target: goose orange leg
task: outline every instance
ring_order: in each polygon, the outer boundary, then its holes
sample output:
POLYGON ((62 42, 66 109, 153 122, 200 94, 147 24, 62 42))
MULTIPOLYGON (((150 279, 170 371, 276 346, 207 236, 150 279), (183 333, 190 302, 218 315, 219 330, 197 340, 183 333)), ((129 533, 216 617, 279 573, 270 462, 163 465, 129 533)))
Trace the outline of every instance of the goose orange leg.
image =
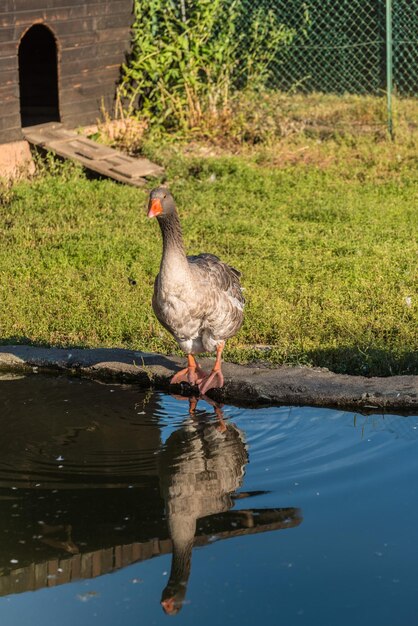
POLYGON ((211 373, 207 376, 200 380, 198 384, 200 393, 203 395, 211 388, 221 388, 224 384, 224 378, 221 369, 221 359, 222 353, 226 342, 222 342, 216 347, 217 354, 215 363, 211 373))
POLYGON ((202 379, 207 377, 207 375, 200 367, 192 354, 188 354, 188 363, 187 367, 181 370, 174 375, 171 380, 169 384, 178 384, 182 382, 187 382, 191 385, 196 385, 198 381, 202 379))
POLYGON ((216 402, 207 396, 205 395, 200 395, 199 399, 203 400, 212 406, 216 415, 218 419, 218 424, 217 429, 220 433, 224 433, 227 429, 227 426, 224 420, 224 414, 222 410, 223 405, 216 402))

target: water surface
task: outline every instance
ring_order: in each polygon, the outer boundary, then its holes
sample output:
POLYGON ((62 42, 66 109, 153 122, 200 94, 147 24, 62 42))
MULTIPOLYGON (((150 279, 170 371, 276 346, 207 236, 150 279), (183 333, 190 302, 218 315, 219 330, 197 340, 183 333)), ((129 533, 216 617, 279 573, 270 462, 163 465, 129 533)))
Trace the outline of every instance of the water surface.
POLYGON ((194 406, 185 400, 128 386, 105 385, 94 382, 32 375, 26 378, 2 377, 0 387, 0 621, 8 626, 89 624, 112 625, 160 624, 173 620, 180 624, 251 624, 265 622, 322 626, 377 623, 381 626, 415 620, 418 610, 416 597, 418 502, 418 416, 370 415, 307 407, 275 407, 252 409, 213 406, 201 400, 194 406))

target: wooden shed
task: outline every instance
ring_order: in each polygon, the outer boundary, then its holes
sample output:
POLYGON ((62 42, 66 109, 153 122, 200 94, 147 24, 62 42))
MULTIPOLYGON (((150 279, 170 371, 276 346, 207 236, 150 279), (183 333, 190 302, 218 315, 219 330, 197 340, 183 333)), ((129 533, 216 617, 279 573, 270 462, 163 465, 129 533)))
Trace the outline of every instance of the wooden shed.
POLYGON ((130 30, 133 20, 133 0, 0 0, 0 144, 22 139, 22 127, 48 122, 59 121, 70 127, 94 123, 99 116, 102 103, 111 112, 121 65, 129 48, 130 30))

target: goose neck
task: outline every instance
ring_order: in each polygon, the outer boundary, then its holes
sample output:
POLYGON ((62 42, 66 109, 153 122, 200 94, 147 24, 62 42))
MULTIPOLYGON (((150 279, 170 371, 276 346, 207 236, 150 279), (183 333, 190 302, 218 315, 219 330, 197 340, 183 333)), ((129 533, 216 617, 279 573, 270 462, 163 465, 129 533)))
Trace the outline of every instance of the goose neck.
POLYGON ((169 253, 174 252, 179 253, 185 256, 185 251, 180 221, 176 210, 171 215, 158 219, 162 234, 163 242, 163 249, 164 253, 169 253))
POLYGON ((173 552, 171 570, 169 580, 170 585, 186 585, 190 575, 193 541, 193 537, 186 542, 181 544, 173 544, 173 552))

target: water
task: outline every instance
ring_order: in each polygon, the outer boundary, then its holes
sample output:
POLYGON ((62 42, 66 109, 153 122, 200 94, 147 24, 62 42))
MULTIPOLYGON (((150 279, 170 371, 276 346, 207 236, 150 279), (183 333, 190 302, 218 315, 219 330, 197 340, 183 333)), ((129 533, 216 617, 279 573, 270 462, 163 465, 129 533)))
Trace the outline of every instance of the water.
POLYGON ((416 579, 418 564, 418 416, 368 415, 314 408, 273 407, 256 409, 218 408, 200 400, 195 408, 186 400, 127 387, 50 377, 4 378, 0 381, 0 622, 8 626, 95 624, 106 625, 162 624, 173 619, 180 624, 252 624, 267 622, 295 625, 390 625, 415 620, 418 610, 416 579))

